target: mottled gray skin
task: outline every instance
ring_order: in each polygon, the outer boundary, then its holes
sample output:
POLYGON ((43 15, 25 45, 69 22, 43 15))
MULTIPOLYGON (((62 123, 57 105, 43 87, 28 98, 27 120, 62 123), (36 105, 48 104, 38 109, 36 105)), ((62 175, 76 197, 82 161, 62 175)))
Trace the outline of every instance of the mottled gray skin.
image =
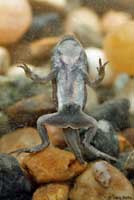
POLYGON ((98 76, 94 81, 90 81, 88 74, 88 69, 87 58, 84 50, 80 44, 75 37, 71 36, 66 36, 58 43, 54 49, 52 60, 52 68, 50 73, 45 77, 40 77, 29 69, 29 68, 26 64, 19 66, 24 69, 27 76, 33 80, 39 83, 45 83, 50 80, 52 81, 53 85, 53 96, 57 106, 57 112, 55 113, 41 116, 37 121, 37 128, 41 138, 42 143, 32 148, 27 148, 16 150, 17 153, 26 152, 30 153, 34 152, 38 152, 46 148, 49 144, 49 140, 46 128, 45 129, 44 124, 47 124, 59 127, 64 129, 65 140, 80 162, 82 163, 84 162, 80 147, 79 132, 80 128, 89 128, 89 134, 87 134, 83 142, 85 148, 98 156, 106 159, 110 159, 115 160, 114 158, 106 154, 99 151, 89 144, 95 135, 97 130, 97 123, 95 119, 89 116, 83 112, 84 107, 86 102, 86 84, 92 87, 96 87, 102 80, 104 76, 106 63, 102 65, 101 60, 99 60, 98 76))

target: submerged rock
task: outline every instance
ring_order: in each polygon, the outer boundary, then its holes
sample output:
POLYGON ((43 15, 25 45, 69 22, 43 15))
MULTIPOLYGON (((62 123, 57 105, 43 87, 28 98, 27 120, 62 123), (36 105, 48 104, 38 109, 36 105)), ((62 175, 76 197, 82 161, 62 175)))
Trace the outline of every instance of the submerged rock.
POLYGON ((25 33, 24 40, 30 41, 34 41, 33 40, 45 37, 56 36, 61 34, 63 30, 61 29, 63 29, 61 23, 62 25, 62 20, 60 14, 56 12, 51 12, 47 13, 43 13, 33 16, 33 20, 31 26, 26 34, 25 33))
POLYGON ((56 183, 54 184, 47 184, 49 185, 39 187, 34 193, 33 196, 33 200, 68 200, 69 186, 67 184, 61 183, 56 183))
POLYGON ((134 20, 129 20, 128 22, 120 26, 113 31, 109 34, 108 33, 104 41, 104 49, 107 57, 111 64, 118 72, 122 73, 126 73, 133 77, 134 73, 134 61, 133 57, 134 45, 134 37, 133 39, 134 31, 134 20))
POLYGON ((130 183, 124 175, 117 169, 108 163, 104 161, 98 161, 94 163, 93 163, 88 167, 86 171, 77 178, 73 188, 70 193, 70 200, 96 200, 101 199, 99 200, 110 199, 129 199, 133 200, 134 198, 134 193, 132 185, 130 183))
POLYGON ((13 157, 6 154, 0 154, 0 199, 3 200, 31 200, 31 187, 30 183, 26 177, 24 175, 16 159, 13 157))
POLYGON ((97 15, 94 11, 89 9, 85 7, 84 7, 74 10, 68 14, 68 15, 65 22, 65 32, 67 33, 71 33, 75 34, 83 45, 85 47, 93 46, 97 47, 101 47, 102 43, 102 40, 100 23, 99 19, 97 15))
POLYGON ((25 170, 26 168, 27 173, 38 183, 44 183, 61 181, 64 182, 62 181, 68 180, 82 173, 86 168, 86 164, 84 165, 82 165, 78 162, 73 154, 64 150, 61 150, 57 148, 53 147, 50 146, 41 152, 33 154, 29 154, 23 161, 23 163, 22 165, 25 170))
POLYGON ((92 110, 89 114, 97 120, 97 121, 101 120, 105 120, 110 122, 115 130, 120 130, 131 127, 130 126, 129 119, 129 109, 130 105, 129 100, 128 100, 124 98, 122 99, 117 99, 109 101, 106 102, 92 110))
POLYGON ((37 120, 39 116, 49 113, 54 112, 55 108, 54 104, 51 97, 48 95, 38 95, 36 96, 22 100, 11 106, 10 105, 6 111, 6 112, 9 118, 11 124, 13 125, 13 121, 16 127, 27 125, 35 125, 37 120))
POLYGON ((32 15, 31 8, 27 0, 20 0, 22 1, 14 0, 10 1, 6 0, 0 0, 0 22, 1 20, 0 27, 0 44, 9 44, 14 43, 20 39, 30 26, 32 19, 32 15))

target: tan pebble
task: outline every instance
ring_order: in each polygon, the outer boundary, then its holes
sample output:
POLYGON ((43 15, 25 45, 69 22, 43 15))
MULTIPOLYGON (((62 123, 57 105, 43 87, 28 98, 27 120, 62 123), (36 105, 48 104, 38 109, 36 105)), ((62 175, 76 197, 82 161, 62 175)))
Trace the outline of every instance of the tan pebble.
POLYGON ((34 192, 32 200, 68 200, 69 186, 67 184, 57 183, 55 184, 49 184, 45 186, 40 187, 34 192))
POLYGON ((36 129, 32 128, 28 127, 30 128, 24 128, 18 129, 15 131, 7 134, 3 136, 0 140, 0 152, 5 153, 9 153, 7 152, 13 151, 19 148, 27 147, 31 147, 35 145, 40 143, 40 141, 41 141, 38 133, 36 129))
POLYGON ((103 15, 102 20, 102 28, 105 33, 113 31, 121 25, 127 23, 131 18, 132 20, 132 16, 129 14, 125 12, 119 11, 111 10, 107 12, 103 15))
POLYGON ((38 183, 46 183, 52 181, 50 182, 63 181, 68 180, 77 175, 83 172, 86 168, 86 164, 80 166, 79 167, 80 163, 76 164, 77 161, 76 160, 74 155, 70 152, 53 147, 50 146, 43 151, 35 154, 31 154, 24 158, 22 167, 27 170, 27 174, 28 172, 32 178, 38 183), (75 167, 72 166, 75 165, 75 167))
POLYGON ((60 128, 54 127, 56 126, 47 125, 46 126, 50 140, 54 146, 63 147, 67 146, 66 145, 64 138, 63 130, 60 128))
POLYGON ((0 44, 8 44, 13 43, 17 41, 22 37, 29 27, 31 23, 32 19, 32 15, 30 6, 27 0, 20 0, 22 1, 14 0, 0 0, 0 40, 0 44))
POLYGON ((130 21, 123 25, 119 26, 118 28, 108 34, 107 35, 104 40, 104 48, 107 58, 112 66, 116 70, 120 73, 127 73, 130 75, 134 75, 134 58, 133 60, 134 54, 134 36, 133 38, 134 32, 134 21, 130 21))
MULTIPOLYGON (((38 133, 36 129, 32 128, 21 128, 23 129, 18 129, 15 131, 7 134, 3 136, 0 140, 0 152, 3 153, 8 153, 21 148, 25 148, 25 147, 29 148, 41 143, 41 141, 38 133)), ((20 155, 16 157, 16 154, 13 154, 18 160, 21 163, 26 154, 20 154, 20 155)))
POLYGON ((59 37, 48 37, 50 38, 45 38, 32 42, 30 46, 31 55, 36 58, 41 58, 50 57, 54 46, 56 45, 59 40, 59 37))
POLYGON ((9 68, 10 64, 10 57, 9 53, 7 49, 3 47, 0 47, 0 73, 1 75, 5 75, 7 72, 9 68))
POLYGON ((77 178, 76 179, 74 186, 70 192, 70 200, 105 200, 114 199, 112 200, 119 199, 129 199, 133 200, 134 198, 134 193, 132 185, 130 183, 124 175, 116 168, 107 162, 105 161, 97 161, 97 162, 90 164, 86 171, 85 171, 77 178))
POLYGON ((65 22, 65 32, 67 33, 71 33, 75 34, 84 46, 86 47, 94 45, 96 46, 100 46, 102 41, 101 40, 101 28, 99 19, 96 13, 93 11, 85 7, 82 7, 69 13, 65 22))
POLYGON ((46 113, 53 112, 55 109, 55 107, 52 100, 50 93, 50 89, 49 87, 45 87, 45 92, 46 90, 47 95, 39 95, 27 98, 19 101, 12 105, 7 108, 7 114, 11 121, 13 121, 20 124, 28 124, 29 126, 36 122, 37 118, 46 113))

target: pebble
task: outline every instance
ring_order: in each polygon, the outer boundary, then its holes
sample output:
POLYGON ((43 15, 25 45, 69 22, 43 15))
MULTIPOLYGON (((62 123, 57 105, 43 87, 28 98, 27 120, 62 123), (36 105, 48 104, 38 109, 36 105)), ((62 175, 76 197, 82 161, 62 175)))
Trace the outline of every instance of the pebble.
POLYGON ((86 171, 78 177, 77 177, 73 188, 70 193, 70 200, 96 200, 101 199, 99 200, 110 199, 134 199, 134 193, 133 188, 129 181, 127 179, 119 170, 108 163, 104 161, 97 161, 97 162, 90 164, 86 171))
MULTIPOLYGON (((41 143, 41 140, 38 132, 35 128, 29 127, 24 127, 26 128, 21 128, 17 129, 14 131, 10 131, 10 133, 3 135, 0 139, 0 152, 4 153, 8 153, 16 150, 22 148, 30 148, 37 145, 41 143)), ((65 145, 65 144, 62 131, 55 127, 48 125, 50 126, 46 126, 50 140, 50 141, 53 145, 58 146, 63 148, 65 145)), ((24 153, 17 156, 15 155, 17 154, 13 154, 18 160, 20 162, 22 161, 26 154, 24 153)))
POLYGON ((12 105, 7 108, 6 112, 9 118, 10 122, 22 127, 25 125, 29 125, 30 126, 35 124, 39 116, 49 113, 51 113, 55 111, 55 107, 51 97, 50 96, 48 90, 47 92, 45 91, 47 94, 48 95, 39 95, 23 99, 12 105))
POLYGON ((128 100, 124 98, 120 99, 118 99, 107 101, 104 103, 98 106, 90 112, 89 111, 89 115, 90 115, 96 119, 97 121, 101 120, 105 120, 110 122, 114 129, 118 131, 123 129, 128 128, 130 127, 129 118, 129 112, 130 104, 128 100))
POLYGON ((132 78, 130 78, 126 85, 120 90, 120 91, 119 93, 117 89, 115 96, 116 94, 116 98, 127 98, 128 99, 130 103, 130 107, 129 112, 132 114, 134 114, 134 88, 133 90, 134 84, 134 79, 132 78))
POLYGON ((134 128, 130 128, 126 129, 121 132, 124 137, 128 140, 130 144, 134 147, 134 128))
POLYGON ((26 177, 21 169, 17 160, 13 157, 6 154, 0 154, 0 192, 0 199, 3 200, 31 200, 31 189, 32 189, 31 185, 29 181, 26 177))
POLYGON ((127 152, 133 149, 132 145, 131 145, 130 141, 127 140, 126 137, 123 136, 123 134, 119 134, 118 137, 119 142, 119 146, 120 152, 127 152))
POLYGON ((0 75, 5 75, 8 71, 10 64, 10 57, 9 53, 7 49, 3 47, 0 47, 0 75))
POLYGON ((125 25, 128 21, 132 19, 132 16, 126 12, 120 11, 111 10, 107 12, 103 15, 102 20, 102 28, 104 33, 108 33, 115 30, 117 28, 121 25, 125 25))
MULTIPOLYGON (((0 152, 4 153, 8 153, 15 150, 22 148, 28 147, 29 148, 38 144, 41 142, 39 135, 36 129, 35 129, 31 127, 26 127, 28 128, 21 128, 7 134, 0 138, 0 152)), ((21 155, 23 159, 24 154, 20 154, 20 161, 21 159, 21 155)))
POLYGON ((33 195, 33 199, 31 200, 68 200, 68 198, 69 188, 67 184, 60 183, 56 183, 54 184, 47 184, 49 185, 39 187, 34 193, 33 195))
MULTIPOLYGON (((94 80, 98 75, 97 67, 99 66, 99 58, 101 58, 102 62, 103 63, 107 62, 106 55, 105 57, 105 52, 101 49, 93 47, 89 47, 91 48, 88 48, 84 51, 86 52, 89 66, 89 76, 94 80)), ((111 64, 107 64, 105 72, 105 75, 103 81, 102 80, 101 85, 108 86, 108 85, 112 85, 117 75, 113 69, 110 65, 111 64)))
POLYGON ((133 57, 134 45, 134 36, 133 38, 134 32, 134 21, 130 21, 123 25, 119 26, 116 30, 108 34, 107 35, 104 40, 104 49, 107 57, 111 64, 118 72, 123 73, 127 73, 132 76, 133 74, 134 76, 134 61, 133 57))
POLYGON ((74 177, 82 173, 86 168, 86 164, 82 165, 77 161, 76 160, 75 156, 70 152, 63 150, 50 146, 41 152, 34 154, 30 154, 26 157, 23 159, 23 163, 22 166, 33 179, 38 183, 44 183, 62 181, 69 180, 74 177))
POLYGON ((9 0, 11 1, 5 0, 0 0, 0 22, 1 20, 0 27, 0 44, 5 44, 3 45, 14 43, 16 42, 22 37, 29 27, 31 23, 32 19, 32 15, 30 6, 27 0, 20 0, 22 1, 14 0, 9 0))
POLYGON ((46 13, 43 13, 33 16, 33 20, 31 26, 26 34, 25 33, 24 40, 28 41, 32 41, 36 39, 40 39, 44 37, 52 37, 60 35, 63 31, 63 20, 60 15, 59 13, 55 12, 50 12, 46 13))
POLYGON ((67 4, 66 0, 56 0, 58 1, 52 0, 29 0, 35 12, 40 12, 38 13, 45 12, 56 11, 62 15, 64 15, 66 11, 66 8, 67 4))
POLYGON ((4 110, 5 111, 8 107, 21 100, 24 98, 38 95, 39 94, 43 94, 45 90, 46 91, 47 91, 48 96, 50 97, 51 89, 49 84, 43 85, 45 84, 36 84, 31 80, 24 76, 24 71, 20 69, 19 69, 21 74, 22 72, 23 74, 22 76, 18 75, 18 77, 15 73, 17 72, 13 71, 10 75, 11 76, 0 76, 0 110, 4 110))
POLYGON ((32 57, 40 59, 42 58, 44 59, 51 56, 52 51, 54 47, 57 43, 59 41, 59 37, 47 37, 49 38, 45 38, 32 42, 30 45, 30 50, 32 57))
POLYGON ((65 24, 65 32, 68 33, 72 33, 76 35, 80 41, 84 46, 84 47, 93 46, 100 47, 102 42, 101 33, 101 28, 99 19, 96 13, 93 11, 85 7, 82 7, 69 13, 66 19, 65 24))

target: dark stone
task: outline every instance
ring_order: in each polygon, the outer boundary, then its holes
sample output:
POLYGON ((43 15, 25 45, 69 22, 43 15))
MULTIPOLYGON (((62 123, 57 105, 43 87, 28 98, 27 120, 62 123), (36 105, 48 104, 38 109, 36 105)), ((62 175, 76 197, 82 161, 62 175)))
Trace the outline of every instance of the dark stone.
POLYGON ((110 122, 114 128, 114 129, 118 131, 123 129, 128 128, 130 127, 129 116, 129 109, 130 105, 129 100, 125 99, 119 99, 108 101, 100 105, 94 109, 88 114, 93 117, 98 121, 101 120, 105 120, 110 122))
POLYGON ((0 199, 3 200, 31 200, 31 195, 32 197, 31 190, 31 185, 29 181, 24 175, 21 169, 17 160, 13 157, 9 155, 5 154, 0 154, 0 199))
POLYGON ((54 12, 49 12, 44 14, 36 15, 33 17, 33 21, 31 26, 27 33, 25 34, 24 39, 25 40, 30 41, 44 37, 57 36, 63 33, 62 23, 61 17, 58 13, 54 12))
MULTIPOLYGON (((117 134, 112 126, 109 122, 102 120, 101 119, 98 123, 98 128, 97 132, 95 136, 91 142, 91 143, 94 147, 102 152, 103 152, 111 156, 116 157, 118 156, 119 152, 119 143, 118 139, 117 134)), ((83 154, 84 154, 86 159, 88 160, 92 160, 96 159, 96 156, 91 154, 91 153, 85 151, 84 147, 83 149, 83 154)), ((81 141, 83 141, 85 134, 90 134, 85 131, 87 130, 81 129, 80 133, 81 141)))

